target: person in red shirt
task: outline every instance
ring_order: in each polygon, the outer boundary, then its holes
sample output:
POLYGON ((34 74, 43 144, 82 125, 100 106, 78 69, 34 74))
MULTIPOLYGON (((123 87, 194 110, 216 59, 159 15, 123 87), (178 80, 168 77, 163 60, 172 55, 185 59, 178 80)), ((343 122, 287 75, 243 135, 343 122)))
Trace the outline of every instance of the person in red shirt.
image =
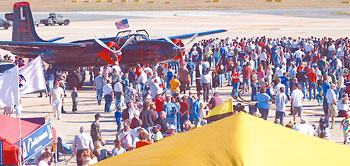
POLYGON ((157 109, 155 109, 158 115, 159 118, 160 116, 160 112, 164 110, 165 100, 166 100, 161 94, 157 94, 155 98, 155 102, 154 100, 156 108, 157 109))
POLYGON ((141 141, 136 142, 136 148, 138 148, 148 145, 152 144, 151 139, 152 141, 150 134, 149 134, 145 132, 141 132, 138 137, 139 137, 139 138, 141 141))
POLYGON ((309 100, 311 100, 312 98, 312 90, 313 92, 313 99, 315 99, 316 97, 316 88, 317 76, 315 72, 314 73, 314 68, 311 68, 311 72, 308 76, 308 79, 310 83, 309 88, 309 100))
POLYGON ((315 48, 315 50, 314 54, 312 58, 312 63, 317 63, 320 59, 321 61, 321 58, 319 54, 315 48))
POLYGON ((183 96, 182 99, 182 101, 178 104, 180 104, 180 108, 179 112, 180 116, 180 130, 183 131, 184 131, 184 122, 189 119, 189 106, 187 102, 187 96, 183 96))
POLYGON ((301 63, 300 64, 297 68, 297 72, 304 70, 303 69, 303 67, 301 63))
POLYGON ((250 79, 252 71, 251 66, 250 68, 250 64, 248 61, 245 66, 244 64, 243 70, 242 68, 243 80, 243 89, 244 91, 242 92, 247 92, 248 94, 250 87, 250 79))
POLYGON ((308 62, 308 65, 303 69, 305 72, 307 77, 309 77, 309 75, 311 72, 311 66, 308 62))
POLYGON ((140 70, 144 70, 143 69, 140 64, 138 64, 136 70, 135 74, 138 76, 140 76, 141 73, 140 70))
POLYGON ((236 98, 238 96, 239 84, 240 83, 239 80, 240 75, 239 74, 237 71, 237 67, 236 69, 234 66, 233 71, 231 75, 232 81, 233 90, 232 88, 232 97, 236 98))

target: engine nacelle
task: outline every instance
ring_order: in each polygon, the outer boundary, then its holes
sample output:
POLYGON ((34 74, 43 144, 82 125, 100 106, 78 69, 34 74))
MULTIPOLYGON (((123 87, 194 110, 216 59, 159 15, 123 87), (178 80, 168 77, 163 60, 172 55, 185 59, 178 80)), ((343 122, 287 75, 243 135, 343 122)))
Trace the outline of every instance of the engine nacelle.
MULTIPOLYGON (((110 64, 114 64, 116 62, 114 61, 119 61, 121 59, 121 55, 117 55, 113 52, 112 52, 105 48, 100 52, 96 54, 108 63, 110 64)), ((118 50, 120 48, 118 44, 115 42, 110 42, 106 45, 110 48, 115 48, 113 49, 118 50)))

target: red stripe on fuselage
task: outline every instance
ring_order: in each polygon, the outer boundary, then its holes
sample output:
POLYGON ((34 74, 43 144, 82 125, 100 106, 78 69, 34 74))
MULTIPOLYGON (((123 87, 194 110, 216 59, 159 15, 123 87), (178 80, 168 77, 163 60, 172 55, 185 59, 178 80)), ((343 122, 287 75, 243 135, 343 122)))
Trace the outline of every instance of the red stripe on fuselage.
POLYGON ((21 7, 23 7, 30 6, 29 2, 18 2, 14 4, 14 8, 21 7))

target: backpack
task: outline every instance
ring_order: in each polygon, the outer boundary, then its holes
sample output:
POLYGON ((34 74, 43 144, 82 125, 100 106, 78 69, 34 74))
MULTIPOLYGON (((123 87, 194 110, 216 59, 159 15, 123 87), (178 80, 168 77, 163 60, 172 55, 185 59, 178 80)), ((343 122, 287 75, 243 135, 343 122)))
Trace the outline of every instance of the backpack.
POLYGON ((326 131, 324 130, 329 127, 329 121, 327 117, 323 116, 322 116, 319 121, 320 130, 322 131, 326 131))
POLYGON ((129 149, 127 141, 127 136, 130 134, 128 134, 124 135, 124 137, 120 140, 121 144, 121 148, 122 146, 125 150, 129 149))

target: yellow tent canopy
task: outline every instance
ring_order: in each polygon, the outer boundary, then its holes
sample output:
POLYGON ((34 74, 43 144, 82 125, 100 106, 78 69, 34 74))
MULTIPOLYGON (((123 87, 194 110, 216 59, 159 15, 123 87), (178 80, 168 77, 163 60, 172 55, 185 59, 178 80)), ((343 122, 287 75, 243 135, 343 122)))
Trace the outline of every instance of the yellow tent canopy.
POLYGON ((219 120, 225 117, 229 116, 233 114, 233 110, 232 99, 230 99, 224 103, 221 104, 213 108, 208 114, 205 118, 206 120, 210 121, 214 121, 219 120))
POLYGON ((157 143, 140 148, 102 161, 96 164, 98 166, 133 166, 137 165, 154 166, 179 166, 198 165, 205 166, 209 165, 222 166, 226 166, 230 165, 237 166, 277 166, 284 165, 288 166, 311 165, 348 165, 349 161, 350 151, 349 147, 311 136, 302 133, 255 117, 245 113, 241 112, 240 113, 207 125, 197 129, 175 135, 157 143))

